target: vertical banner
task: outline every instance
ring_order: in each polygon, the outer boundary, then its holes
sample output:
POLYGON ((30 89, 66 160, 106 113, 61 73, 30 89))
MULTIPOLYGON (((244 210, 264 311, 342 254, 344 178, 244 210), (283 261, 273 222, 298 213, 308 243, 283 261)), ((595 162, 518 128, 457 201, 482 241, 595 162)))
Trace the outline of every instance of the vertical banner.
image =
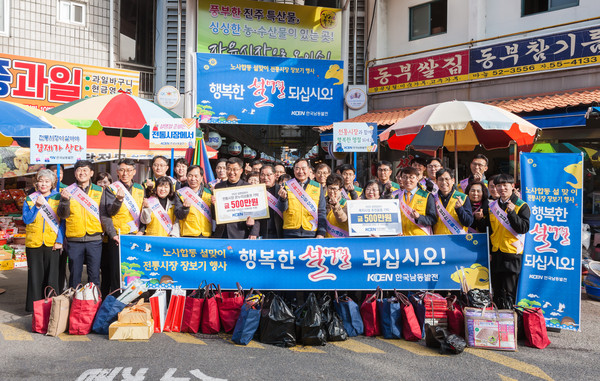
POLYGON ((519 305, 542 308, 548 327, 580 331, 581 254, 581 246, 583 167, 583 154, 575 154, 521 153, 522 197, 531 208, 530 230, 526 237, 517 298, 519 305))

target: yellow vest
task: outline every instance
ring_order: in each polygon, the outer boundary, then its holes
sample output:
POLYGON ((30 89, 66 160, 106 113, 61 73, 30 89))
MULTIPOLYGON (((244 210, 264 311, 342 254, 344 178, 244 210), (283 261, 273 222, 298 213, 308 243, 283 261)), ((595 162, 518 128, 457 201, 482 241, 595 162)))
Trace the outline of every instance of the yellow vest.
MULTIPOLYGON (((317 226, 313 227, 310 221, 314 219, 309 212, 289 189, 286 189, 288 194, 288 208, 283 213, 283 229, 294 230, 302 228, 307 231, 317 231, 317 226)), ((310 180, 306 187, 305 191, 314 202, 318 209, 321 189, 320 183, 310 180)))
MULTIPOLYGON (((133 218, 126 206, 124 202, 123 202, 118 212, 112 217, 113 225, 118 234, 119 230, 121 235, 128 234, 131 232, 131 227, 127 224, 133 220, 133 218)), ((131 194, 141 213, 142 205, 145 196, 143 187, 140 184, 134 183, 131 188, 131 194)), ((107 188, 108 190, 114 193, 111 188, 107 188)))
MULTIPOLYGON (((465 232, 468 230, 468 227, 462 226, 455 208, 456 203, 459 198, 463 202, 463 206, 466 199, 466 195, 455 190, 449 201, 446 209, 449 213, 462 227, 465 232)), ((453 234, 446 226, 443 222, 439 215, 437 221, 433 228, 434 234, 453 234)))
MULTIPOLYGON (((164 228, 154 213, 151 213, 151 221, 146 226, 145 235, 154 236, 169 236, 169 234, 164 228)), ((174 213, 174 204, 171 204, 170 208, 166 211, 173 224, 175 223, 176 219, 174 213)), ((194 207, 190 209, 195 209, 194 207)))
MULTIPOLYGON (((103 232, 102 231, 102 227, 100 222, 77 201, 72 197, 70 200, 70 214, 66 221, 66 238, 79 238, 84 236, 87 234, 91 235, 103 232)), ((102 195, 103 189, 95 184, 91 184, 87 194, 96 204, 99 207, 102 195)))
MULTIPOLYGON (((38 248, 44 245, 51 248, 55 243, 57 239, 57 235, 51 227, 47 224, 40 211, 39 210, 34 221, 26 226, 26 240, 25 244, 27 248, 38 248)), ((60 201, 60 193, 57 193, 49 198, 47 201, 51 208, 56 212, 60 201)), ((35 204, 28 196, 26 201, 29 208, 32 209, 35 204)), ((39 197, 44 197, 40 195, 39 197)))
MULTIPOLYGON (((493 252, 498 251, 514 254, 522 254, 522 251, 517 253, 517 248, 511 244, 519 240, 511 234, 498 220, 492 212, 490 207, 489 217, 490 221, 490 226, 492 231, 490 237, 493 252)), ((515 204, 515 213, 518 213, 521 208, 527 204, 519 198, 515 204)))
MULTIPOLYGON (((426 215, 427 197, 431 197, 429 193, 421 189, 417 189, 417 191, 410 202, 406 204, 421 215, 426 215)), ((402 217, 402 227, 404 236, 427 235, 423 230, 407 219, 401 211, 402 217)))
MULTIPOLYGON (((328 213, 327 215, 327 219, 330 224, 348 232, 348 223, 347 221, 343 223, 338 222, 338 221, 335 216, 332 208, 328 213)), ((339 237, 331 235, 328 230, 324 238, 339 238, 339 237)), ((344 204, 345 206, 346 200, 342 198, 340 204, 343 208, 344 204)))
MULTIPOLYGON (((179 221, 180 231, 180 236, 197 237, 201 235, 204 237, 210 237, 212 234, 212 222, 207 219, 202 213, 193 206, 191 206, 189 213, 185 218, 179 221)), ((213 205, 211 199, 212 193, 208 188, 204 188, 202 196, 202 200, 207 204, 209 208, 213 205)), ((178 193, 178 197, 183 201, 183 198, 178 193)))

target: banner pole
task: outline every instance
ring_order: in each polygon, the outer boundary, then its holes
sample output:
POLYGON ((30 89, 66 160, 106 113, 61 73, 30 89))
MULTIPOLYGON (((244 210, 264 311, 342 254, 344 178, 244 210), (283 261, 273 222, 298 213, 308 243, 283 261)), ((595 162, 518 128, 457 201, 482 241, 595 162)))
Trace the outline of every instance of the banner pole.
POLYGON ((170 169, 170 176, 173 177, 174 177, 174 148, 171 148, 171 152, 170 169))

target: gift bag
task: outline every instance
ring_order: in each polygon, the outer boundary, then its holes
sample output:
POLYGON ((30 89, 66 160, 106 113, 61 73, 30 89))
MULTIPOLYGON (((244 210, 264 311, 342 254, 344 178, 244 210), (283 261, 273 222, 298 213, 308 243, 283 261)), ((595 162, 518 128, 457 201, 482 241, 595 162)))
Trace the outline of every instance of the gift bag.
POLYGON ((401 305, 399 301, 395 296, 391 298, 382 298, 376 301, 381 333, 385 339, 400 339, 402 335, 402 326, 401 305))
POLYGON ((240 284, 236 283, 239 291, 233 292, 221 292, 220 285, 217 288, 217 295, 216 297, 221 325, 226 334, 232 332, 235 327, 237 321, 241 311, 241 308, 244 303, 244 293, 240 284))
POLYGON ((421 340, 422 336, 422 331, 415 313, 413 306, 405 295, 401 293, 394 290, 397 298, 401 305, 402 336, 405 340, 410 341, 417 341, 421 340))
POLYGON ((258 293, 252 295, 252 289, 241 308, 240 315, 233 330, 232 341, 237 344, 246 345, 252 340, 259 326, 260 320, 261 310, 262 294, 258 293))
POLYGON ((181 332, 194 333, 198 333, 200 329, 201 318, 204 300, 204 288, 201 283, 198 289, 194 291, 190 295, 185 298, 185 304, 183 317, 181 329, 181 332))
POLYGON ((57 336, 61 333, 65 332, 68 328, 70 308, 74 292, 73 288, 69 288, 60 295, 52 298, 52 302, 46 335, 53 336, 57 336))
POLYGON ((215 292, 217 288, 212 284, 208 284, 205 289, 205 298, 203 304, 202 314, 201 319, 201 332, 205 334, 216 334, 221 330, 218 306, 217 300, 215 292))
POLYGON ((124 309, 126 305, 115 298, 112 294, 121 290, 122 289, 117 289, 107 296, 102 303, 97 313, 92 327, 92 331, 101 334, 108 335, 109 328, 110 324, 117 320, 119 311, 120 312, 124 309))
MULTIPOLYGON (((140 299, 137 304, 125 307, 122 311, 118 313, 118 322, 126 324, 142 324, 148 326, 152 319, 151 311, 147 306, 143 299, 140 299)), ((152 333, 154 330, 152 325, 152 327, 152 333)))
POLYGON ((364 333, 364 327, 360 313, 360 308, 351 298, 346 295, 339 296, 336 289, 335 294, 334 306, 337 313, 341 319, 344 327, 349 337, 352 337, 360 335, 364 333))
POLYGON ((325 345, 327 335, 324 326, 320 307, 317 301, 315 294, 311 292, 306 301, 298 310, 296 314, 296 336, 299 343, 308 346, 318 346, 325 345))
MULTIPOLYGON (((154 322, 154 332, 156 333, 163 332, 167 313, 166 290, 159 289, 149 298, 151 309, 152 314, 154 322)), ((187 300, 186 302, 186 308, 187 306, 187 300)))
POLYGON ((467 307, 463 310, 465 319, 465 332, 468 346, 472 347, 499 350, 516 351, 517 347, 517 321, 515 312, 512 310, 498 310, 494 304, 492 309, 482 308, 467 307))
POLYGON ((420 328, 421 329, 422 337, 424 337, 424 330, 426 310, 423 300, 424 293, 410 293, 408 298, 412 306, 420 328))
POLYGON ((45 298, 33 302, 32 328, 32 332, 35 332, 43 334, 47 333, 51 307, 52 303, 52 295, 56 296, 56 291, 50 286, 45 287, 45 298))
POLYGON ((377 311, 377 300, 381 298, 380 295, 381 291, 379 286, 374 294, 368 294, 365 299, 360 308, 360 312, 364 326, 364 334, 367 336, 376 336, 381 335, 381 331, 377 311))
POLYGON ((349 336, 339 315, 335 312, 333 312, 331 321, 329 323, 326 328, 327 330, 327 341, 333 342, 334 341, 343 341, 347 340, 349 336))
POLYGON ((551 343, 547 334, 546 322, 540 308, 527 308, 518 306, 518 309, 522 311, 523 321, 523 326, 526 339, 526 345, 532 347, 540 349, 544 349, 551 343))
POLYGON ((461 337, 465 337, 464 327, 465 329, 464 320, 464 316, 460 305, 457 300, 457 296, 452 296, 447 298, 448 302, 448 306, 446 312, 448 324, 448 331, 453 334, 457 335, 461 337))
POLYGON ((185 299, 186 295, 186 291, 178 287, 172 290, 164 326, 163 330, 166 332, 180 332, 183 318, 185 299))
POLYGON ((97 286, 93 283, 89 283, 84 286, 76 290, 72 303, 69 318, 69 333, 72 335, 86 335, 91 332, 94 319, 102 301, 100 292, 97 286))
POLYGON ((466 343, 464 339, 450 332, 444 328, 437 326, 426 324, 425 329, 425 341, 427 347, 436 348, 440 348, 440 354, 459 354, 463 352, 466 346, 466 343))
POLYGON ((282 347, 292 347, 296 345, 295 326, 295 319, 294 315, 290 309, 285 303, 281 297, 271 292, 265 300, 261 312, 261 317, 259 325, 260 339, 262 343, 270 344, 282 347))

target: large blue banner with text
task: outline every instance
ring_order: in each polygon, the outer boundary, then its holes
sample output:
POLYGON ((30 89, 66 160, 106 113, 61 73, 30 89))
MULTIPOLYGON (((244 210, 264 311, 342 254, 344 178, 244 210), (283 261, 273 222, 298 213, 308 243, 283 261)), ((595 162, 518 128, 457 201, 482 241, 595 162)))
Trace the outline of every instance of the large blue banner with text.
POLYGON ((581 252, 583 165, 583 155, 579 154, 521 153, 522 197, 531 208, 530 230, 525 241, 517 300, 520 305, 542 308, 547 326, 571 330, 580 330, 581 252))
POLYGON ((464 275, 471 287, 488 288, 488 250, 486 234, 469 234, 464 235, 443 235, 416 237, 385 237, 313 239, 245 240, 158 237, 129 235, 121 236, 121 257, 122 283, 126 284, 135 278, 147 281, 149 288, 170 288, 179 286, 185 289, 196 289, 203 280, 220 285, 225 289, 235 289, 236 281, 246 288, 252 287, 262 290, 371 290, 379 286, 384 289, 421 290, 460 290, 460 277, 464 275))

